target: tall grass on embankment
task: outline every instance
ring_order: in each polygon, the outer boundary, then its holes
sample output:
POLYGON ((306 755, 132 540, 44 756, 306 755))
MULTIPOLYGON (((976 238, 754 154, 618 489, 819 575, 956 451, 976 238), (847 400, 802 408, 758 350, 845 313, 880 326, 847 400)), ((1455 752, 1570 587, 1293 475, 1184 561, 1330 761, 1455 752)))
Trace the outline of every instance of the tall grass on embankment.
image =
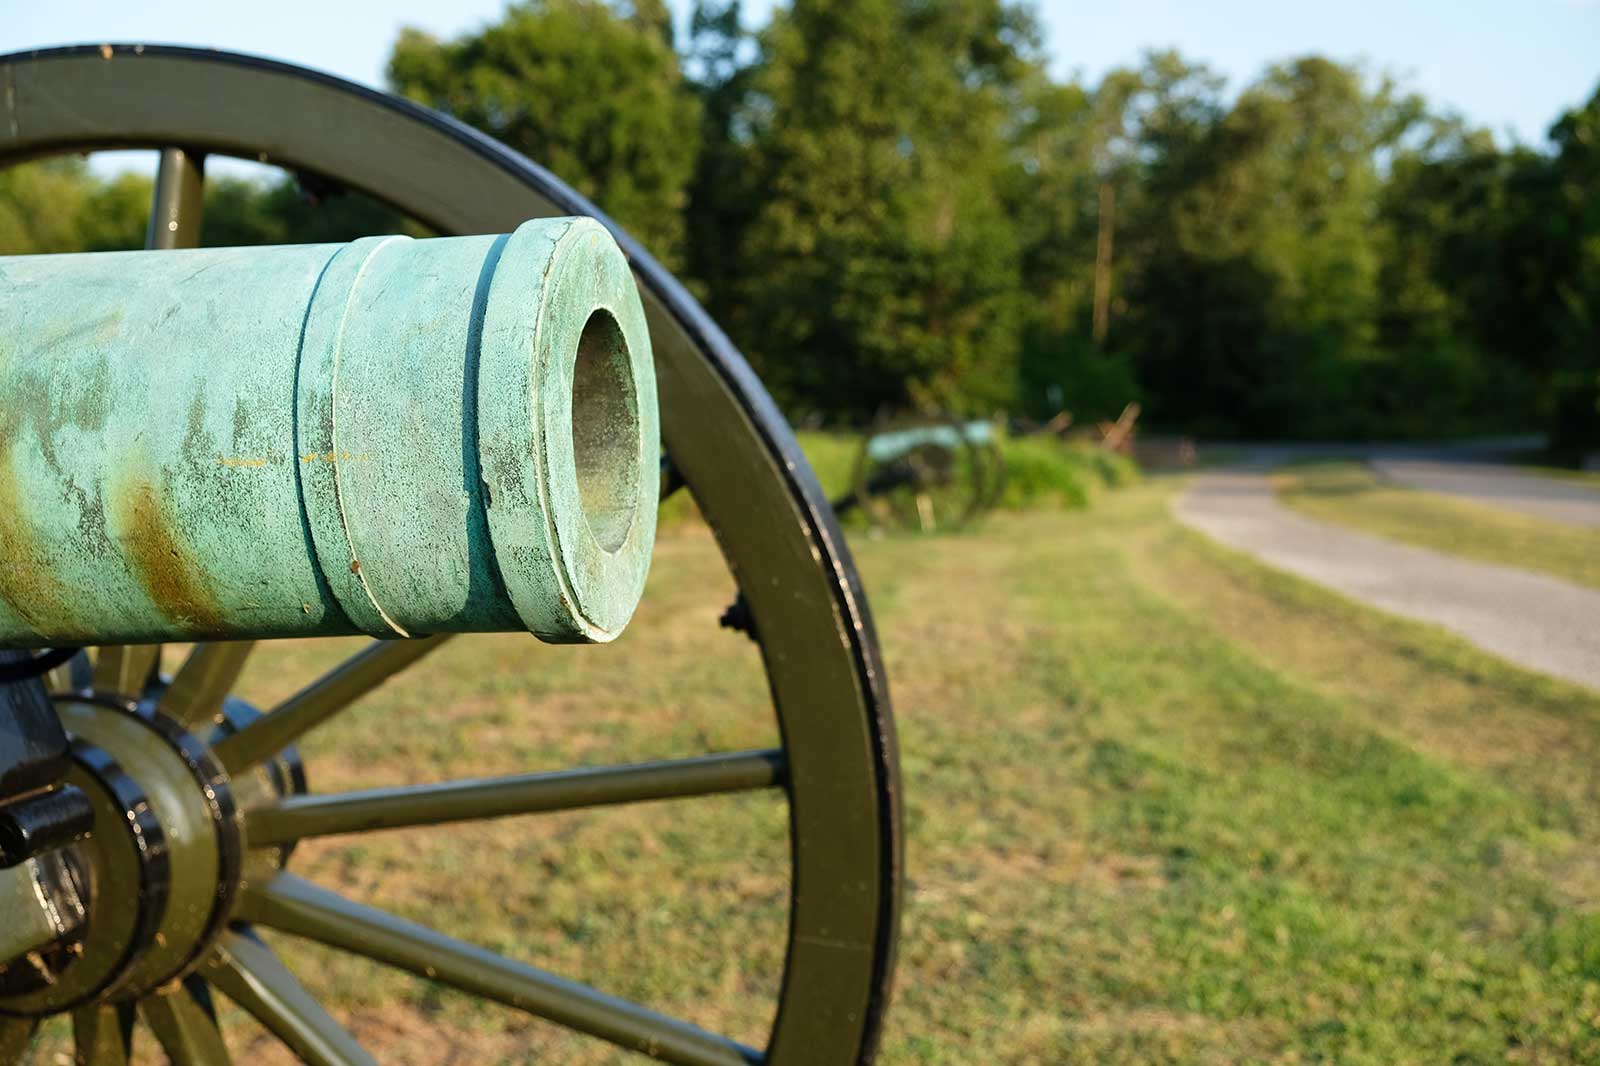
POLYGON ((1060 509, 1085 509, 1104 491, 1133 485, 1140 479, 1138 466, 1129 458, 1091 445, 1066 444, 1048 437, 1005 438, 1001 445, 1006 465, 1006 481, 999 507, 1009 510, 1060 509))

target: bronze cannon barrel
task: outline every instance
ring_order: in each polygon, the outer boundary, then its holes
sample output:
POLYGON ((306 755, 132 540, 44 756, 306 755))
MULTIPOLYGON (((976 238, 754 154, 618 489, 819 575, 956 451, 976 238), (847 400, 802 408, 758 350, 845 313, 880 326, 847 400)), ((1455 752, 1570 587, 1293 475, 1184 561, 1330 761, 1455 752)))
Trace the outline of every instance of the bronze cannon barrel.
POLYGON ((386 638, 442 632, 526 630, 549 641, 609 641, 624 628, 642 592, 655 532, 660 442, 653 365, 643 311, 625 258, 602 226, 586 218, 528 221, 511 234, 422 240, 373 236, 349 244, 0 258, 0 645, 16 647, 365 633, 386 638))

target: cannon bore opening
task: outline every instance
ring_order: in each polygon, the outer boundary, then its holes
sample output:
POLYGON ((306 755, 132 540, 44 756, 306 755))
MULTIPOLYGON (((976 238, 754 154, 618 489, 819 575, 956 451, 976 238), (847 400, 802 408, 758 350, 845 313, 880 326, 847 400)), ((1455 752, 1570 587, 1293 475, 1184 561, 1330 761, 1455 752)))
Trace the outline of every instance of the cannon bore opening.
POLYGON ((604 552, 615 552, 625 543, 635 514, 640 486, 640 417, 629 353, 621 328, 610 312, 599 308, 591 314, 581 334, 575 360, 571 398, 572 443, 579 497, 591 532, 604 552))

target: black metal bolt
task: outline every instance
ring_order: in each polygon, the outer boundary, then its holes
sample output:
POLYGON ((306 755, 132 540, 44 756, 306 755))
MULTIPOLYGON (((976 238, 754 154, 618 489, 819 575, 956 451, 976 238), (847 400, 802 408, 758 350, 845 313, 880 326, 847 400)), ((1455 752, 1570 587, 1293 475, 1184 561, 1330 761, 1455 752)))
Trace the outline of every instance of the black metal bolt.
POLYGON ((0 869, 8 869, 83 838, 89 834, 93 825, 93 813, 88 797, 76 787, 67 785, 54 790, 38 794, 0 807, 0 869))

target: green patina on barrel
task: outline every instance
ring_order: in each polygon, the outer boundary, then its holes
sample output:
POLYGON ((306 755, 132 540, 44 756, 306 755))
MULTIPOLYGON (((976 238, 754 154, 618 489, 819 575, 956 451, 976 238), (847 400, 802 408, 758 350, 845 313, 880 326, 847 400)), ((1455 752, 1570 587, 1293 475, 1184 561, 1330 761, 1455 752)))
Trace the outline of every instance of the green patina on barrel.
POLYGON ((509 235, 420 240, 377 236, 349 244, 0 258, 0 644, 18 646, 368 633, 377 637, 524 629, 550 641, 609 641, 624 628, 642 592, 655 532, 659 434, 652 356, 642 308, 627 262, 605 229, 590 219, 531 220, 509 235))

